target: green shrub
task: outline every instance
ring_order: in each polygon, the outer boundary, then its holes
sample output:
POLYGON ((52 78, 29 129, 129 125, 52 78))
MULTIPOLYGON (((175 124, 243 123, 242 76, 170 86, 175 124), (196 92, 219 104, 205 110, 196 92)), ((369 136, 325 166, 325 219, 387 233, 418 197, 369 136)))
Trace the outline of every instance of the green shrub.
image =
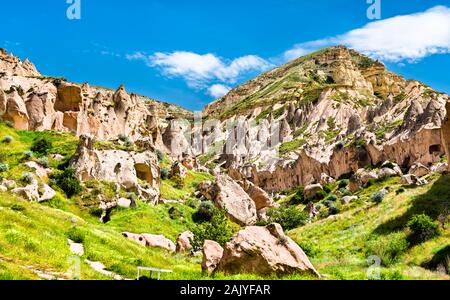
POLYGON ((51 179, 56 183, 56 185, 64 191, 68 198, 70 198, 78 194, 82 191, 82 187, 80 183, 80 182, 76 176, 75 171, 73 168, 66 168, 63 172, 59 172, 51 175, 51 179))
POLYGON ((26 184, 31 184, 34 179, 34 175, 33 174, 28 172, 23 172, 25 173, 22 173, 21 181, 26 184))
POLYGON ((329 184, 327 184, 323 186, 323 190, 326 194, 331 193, 332 189, 331 185, 329 184))
POLYGON ((340 187, 339 192, 341 195, 342 196, 352 196, 352 192, 346 188, 341 188, 340 187))
POLYGON ((319 247, 310 241, 300 241, 298 244, 308 257, 316 257, 321 252, 319 247))
POLYGON ((213 216, 216 211, 216 209, 214 205, 211 201, 204 201, 202 202, 201 202, 198 209, 192 216, 193 221, 197 223, 209 222, 212 220, 213 216))
POLYGON ((405 192, 406 191, 405 188, 400 188, 396 190, 396 195, 399 195, 405 192))
POLYGON ((45 138, 38 138, 34 140, 31 149, 32 151, 38 153, 42 155, 47 155, 52 147, 52 145, 51 141, 50 141, 44 137, 45 138))
POLYGON ((33 156, 33 152, 31 151, 24 151, 23 154, 24 158, 27 159, 31 159, 33 156))
POLYGON ((5 163, 0 163, 0 173, 9 171, 9 165, 5 163))
POLYGON ((371 197, 371 200, 376 203, 381 203, 383 200, 385 196, 385 193, 384 193, 380 191, 373 193, 371 197))
POLYGON ((369 256, 373 255, 378 256, 381 260, 382 264, 386 267, 388 267, 398 262, 400 255, 408 249, 409 245, 403 232, 396 232, 398 233, 393 233, 386 236, 381 236, 366 242, 366 254, 369 256))
POLYGON ((41 157, 39 158, 38 158, 36 162, 40 165, 45 168, 48 168, 49 166, 49 159, 46 157, 41 157))
POLYGON ((283 207, 269 209, 268 214, 267 214, 271 223, 278 223, 282 226, 285 231, 290 230, 298 227, 307 224, 309 218, 308 214, 300 210, 293 206, 287 207, 283 207))
POLYGON ((344 180, 340 180, 338 186, 339 189, 347 188, 347 187, 349 184, 349 179, 342 179, 344 180))
POLYGON ((2 140, 2 142, 8 144, 12 142, 14 140, 13 137, 9 136, 5 136, 2 140))
POLYGON ((290 202, 295 205, 304 203, 304 187, 300 187, 296 189, 296 191, 295 195, 291 198, 290 202))
POLYGON ((71 240, 76 243, 83 243, 85 239, 86 235, 86 232, 83 230, 79 228, 74 226, 67 232, 67 238, 71 240))
POLYGON ((161 179, 164 180, 168 179, 169 175, 169 170, 166 168, 161 168, 160 173, 161 179))
POLYGON ((163 161, 165 157, 164 153, 161 151, 157 149, 156 151, 155 151, 159 162, 163 161))
POLYGON ((195 226, 192 231, 194 234, 194 238, 192 242, 192 245, 195 250, 200 250, 202 247, 205 240, 212 240, 217 242, 222 246, 231 239, 234 233, 233 227, 231 225, 226 215, 226 211, 215 208, 210 222, 204 222, 195 226))
POLYGON ((25 207, 19 204, 16 203, 11 206, 11 210, 21 212, 21 211, 25 211, 26 209, 25 207))
POLYGON ((439 235, 439 227, 438 222, 434 221, 427 215, 423 214, 418 214, 420 215, 415 215, 408 221, 407 226, 411 231, 411 235, 410 238, 412 242, 417 243, 421 243, 434 237, 439 235))

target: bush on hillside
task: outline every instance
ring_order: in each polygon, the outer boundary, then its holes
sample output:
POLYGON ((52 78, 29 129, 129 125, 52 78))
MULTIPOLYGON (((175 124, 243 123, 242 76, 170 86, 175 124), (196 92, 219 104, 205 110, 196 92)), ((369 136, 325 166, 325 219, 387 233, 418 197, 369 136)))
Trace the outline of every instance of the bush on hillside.
POLYGON ((194 235, 192 243, 194 250, 198 250, 202 249, 205 240, 210 240, 215 241, 222 246, 232 238, 234 231, 226 215, 226 211, 215 208, 213 210, 213 215, 210 222, 204 222, 195 226, 192 231, 194 235))
POLYGON ((5 172, 7 172, 9 169, 9 165, 5 163, 0 163, 0 173, 5 172))
POLYGON ((291 198, 290 202, 295 205, 301 204, 304 203, 304 199, 305 200, 303 195, 304 193, 304 187, 300 187, 298 188, 297 189, 295 195, 291 198))
POLYGON ((163 161, 165 156, 163 152, 157 149, 156 151, 155 151, 159 162, 163 161))
POLYGON ((85 231, 79 228, 74 226, 67 232, 67 238, 71 240, 76 243, 83 243, 85 239, 86 233, 85 231))
POLYGON ((411 234, 410 238, 412 242, 417 243, 421 243, 434 237, 439 235, 439 227, 438 223, 434 221, 428 215, 422 214, 418 214, 420 215, 415 215, 411 218, 407 224, 407 227, 411 230, 411 234))
POLYGON ((383 200, 385 196, 385 193, 381 192, 383 191, 379 191, 374 193, 373 193, 371 197, 371 200, 376 203, 381 203, 383 200))
POLYGON ((49 166, 49 159, 46 157, 41 157, 39 158, 38 158, 36 162, 41 166, 45 168, 48 168, 49 166))

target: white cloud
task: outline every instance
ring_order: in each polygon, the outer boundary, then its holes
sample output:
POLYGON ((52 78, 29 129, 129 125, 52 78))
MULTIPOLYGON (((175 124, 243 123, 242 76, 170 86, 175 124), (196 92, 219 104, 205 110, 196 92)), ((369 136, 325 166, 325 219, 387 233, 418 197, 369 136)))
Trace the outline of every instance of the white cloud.
POLYGON ((273 66, 264 59, 254 55, 249 55, 237 58, 229 62, 210 53, 201 55, 196 53, 183 51, 175 51, 177 52, 167 53, 158 52, 152 55, 147 55, 141 52, 127 55, 126 58, 130 60, 141 60, 151 67, 157 67, 161 69, 162 73, 170 77, 180 77, 184 79, 190 87, 198 89, 207 89, 210 81, 221 81, 223 87, 227 84, 234 84, 242 76, 249 72, 256 71, 263 71, 268 69, 273 66))
POLYGON ((227 94, 231 89, 230 87, 222 84, 214 84, 208 88, 208 94, 215 98, 218 98, 223 96, 227 94))
POLYGON ((450 8, 443 6, 436 6, 424 12, 394 17, 388 19, 372 22, 361 28, 353 30, 338 36, 299 44, 284 53, 285 60, 289 60, 326 46, 339 44, 343 44, 368 55, 385 61, 398 62, 406 60, 409 61, 416 61, 433 54, 442 53, 450 53, 450 8))

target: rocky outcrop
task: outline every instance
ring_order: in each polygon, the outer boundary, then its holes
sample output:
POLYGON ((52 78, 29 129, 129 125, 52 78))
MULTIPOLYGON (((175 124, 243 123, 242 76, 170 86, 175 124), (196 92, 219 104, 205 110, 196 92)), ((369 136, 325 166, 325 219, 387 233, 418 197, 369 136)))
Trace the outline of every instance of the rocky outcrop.
POLYGON ((91 138, 87 136, 82 136, 76 154, 72 160, 71 165, 76 171, 77 175, 81 181, 94 180, 99 180, 118 183, 125 189, 130 192, 134 192, 143 199, 151 203, 156 204, 159 199, 160 192, 159 188, 160 184, 160 170, 157 157, 155 153, 150 151, 145 151, 141 153, 118 150, 95 150, 95 141, 91 138))
POLYGON ((259 211, 264 208, 273 207, 275 204, 272 198, 262 189, 256 186, 251 182, 247 180, 244 180, 241 184, 241 185, 244 190, 253 201, 255 204, 256 210, 259 211))
POLYGON ((265 227, 250 226, 240 231, 225 245, 222 259, 221 259, 217 270, 229 274, 244 274, 246 273, 264 275, 276 274, 281 275, 299 273, 307 273, 319 277, 320 276, 303 251, 295 242, 284 234, 280 224, 272 224, 265 227))
POLYGON ((205 240, 203 246, 203 251, 202 249, 203 257, 201 266, 203 272, 210 274, 214 272, 218 266, 220 261, 222 258, 224 250, 223 249, 217 242, 209 240, 205 240))
POLYGON ((135 241, 143 246, 149 247, 153 247, 162 248, 167 250, 171 252, 175 252, 176 248, 175 244, 170 240, 165 237, 164 235, 144 234, 136 234, 125 232, 121 234, 126 238, 135 241))
POLYGON ((184 232, 177 237, 176 244, 176 251, 177 253, 182 252, 184 252, 192 250, 193 248, 191 244, 193 237, 194 239, 194 235, 191 231, 187 231, 185 232, 184 232))

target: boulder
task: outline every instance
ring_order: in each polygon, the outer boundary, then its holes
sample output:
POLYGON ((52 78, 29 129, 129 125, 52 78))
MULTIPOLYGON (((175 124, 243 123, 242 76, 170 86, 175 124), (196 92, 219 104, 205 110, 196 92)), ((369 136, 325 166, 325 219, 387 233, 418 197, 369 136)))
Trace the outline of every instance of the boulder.
POLYGON ((15 189, 17 186, 16 182, 13 180, 3 180, 1 184, 1 185, 5 187, 9 190, 15 189))
POLYGON ((222 259, 221 259, 217 270, 229 274, 240 274, 245 273, 256 274, 265 276, 273 274, 284 275, 298 273, 307 273, 320 278, 320 275, 311 263, 306 255, 303 251, 294 241, 284 234, 283 230, 279 224, 271 224, 265 227, 250 226, 238 232, 225 246, 222 259))
POLYGON ((68 240, 68 241, 70 248, 71 253, 76 254, 74 255, 80 256, 80 257, 84 255, 84 248, 83 244, 79 243, 76 243, 71 240, 68 240))
POLYGON ((319 192, 323 191, 323 188, 321 184, 310 184, 305 187, 304 192, 303 194, 305 198, 310 199, 314 198, 319 192))
POLYGON ((257 219, 255 203, 242 188, 239 184, 226 175, 219 175, 217 178, 215 183, 212 188, 213 200, 216 206, 222 209, 226 209, 229 217, 235 222, 243 226, 251 225, 255 224, 257 219))
POLYGON ((210 274, 215 271, 219 264, 222 258, 224 250, 217 242, 209 240, 205 240, 203 246, 203 251, 202 249, 203 257, 201 266, 203 272, 210 274))
POLYGON ((0 186, 0 192, 5 192, 9 190, 5 187, 6 186, 1 185, 0 186))
POLYGON ((185 231, 187 232, 184 232, 177 237, 176 244, 176 251, 177 253, 182 252, 184 252, 192 250, 193 248, 191 244, 191 240, 194 238, 194 234, 190 231, 185 231))
POLYGON ((140 234, 136 234, 127 232, 123 232, 122 235, 126 238, 134 241, 142 245, 142 246, 146 246, 147 244, 147 243, 144 237, 140 234))

